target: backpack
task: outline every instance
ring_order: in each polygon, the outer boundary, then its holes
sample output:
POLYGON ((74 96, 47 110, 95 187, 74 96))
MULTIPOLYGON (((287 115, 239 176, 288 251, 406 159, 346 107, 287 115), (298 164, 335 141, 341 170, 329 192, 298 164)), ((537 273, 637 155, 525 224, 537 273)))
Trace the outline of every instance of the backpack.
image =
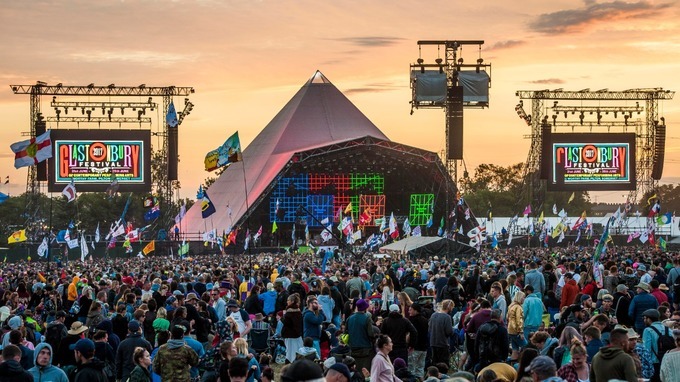
POLYGON ((672 273, 674 269, 676 273, 676 277, 673 281, 672 287, 673 289, 673 293, 677 300, 677 296, 680 296, 680 272, 677 267, 672 269, 669 273, 672 273))
POLYGON ((673 337, 670 333, 669 327, 665 327, 665 331, 663 335, 658 329, 653 326, 649 326, 653 331, 657 333, 658 337, 657 342, 657 347, 658 353, 654 353, 658 360, 661 361, 666 353, 671 350, 675 348, 675 341, 673 337))
POLYGON ((495 337, 496 337, 498 330, 498 325, 488 321, 479 327, 475 341, 478 341, 479 346, 478 347, 479 351, 478 358, 483 368, 484 367, 494 362, 500 353, 500 349, 497 349, 495 337))
POLYGON ((63 323, 58 325, 50 325, 47 329, 45 335, 45 342, 49 344, 52 348, 54 352, 58 349, 62 339, 61 334, 62 336, 62 331, 63 323))

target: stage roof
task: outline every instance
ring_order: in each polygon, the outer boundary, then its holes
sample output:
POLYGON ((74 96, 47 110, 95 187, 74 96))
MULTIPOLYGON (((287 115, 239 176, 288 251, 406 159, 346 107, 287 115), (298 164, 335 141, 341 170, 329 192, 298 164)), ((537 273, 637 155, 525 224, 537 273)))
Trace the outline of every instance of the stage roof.
MULTIPOLYGON (((295 154, 318 148, 366 137, 370 137, 389 142, 389 138, 385 135, 318 70, 243 151, 243 162, 232 163, 208 190, 208 195, 218 211, 206 220, 201 217, 201 203, 196 203, 188 211, 181 224, 182 231, 190 233, 215 229, 220 232, 230 229, 241 219, 268 187, 295 154)), ((216 147, 223 142, 215 142, 216 147)))

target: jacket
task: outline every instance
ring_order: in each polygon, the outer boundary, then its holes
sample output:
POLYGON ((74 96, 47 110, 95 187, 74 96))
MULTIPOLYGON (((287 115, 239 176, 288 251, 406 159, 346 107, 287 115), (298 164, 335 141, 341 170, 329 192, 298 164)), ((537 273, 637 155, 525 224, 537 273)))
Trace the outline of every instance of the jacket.
POLYGON ((347 329, 349 336, 349 345, 352 350, 365 348, 372 349, 373 347, 373 340, 374 334, 372 320, 369 313, 361 312, 356 312, 347 319, 347 329))
POLYGON ((178 381, 186 381, 190 380, 190 372, 191 366, 197 365, 199 360, 198 354, 182 340, 171 340, 159 348, 153 360, 153 370, 161 376, 161 380, 171 382, 178 381))
POLYGON ((31 374, 23 369, 18 361, 12 360, 7 360, 0 364, 0 380, 4 382, 25 382, 34 380, 32 374, 31 374))
POLYGON ((522 306, 524 321, 524 327, 539 327, 542 322, 543 310, 544 312, 543 304, 539 294, 535 292, 527 296, 522 306))
POLYGON ((289 307, 285 312, 281 321, 283 324, 283 328, 281 332, 282 338, 297 338, 302 337, 303 331, 303 327, 302 314, 300 310, 296 307, 289 307))
POLYGON ((562 289, 560 308, 561 309, 566 306, 569 306, 573 304, 575 299, 579 292, 579 287, 574 279, 569 279, 569 281, 565 283, 564 287, 562 289))
POLYGON ((593 358, 589 378, 590 382, 604 382, 613 379, 622 380, 630 382, 637 382, 637 376, 633 359, 620 348, 610 346, 601 349, 599 353, 593 358))
POLYGON ((138 365, 137 365, 130 374, 130 376, 127 382, 151 382, 152 380, 150 371, 147 369, 138 365))
POLYGON ((319 307, 318 314, 315 314, 313 311, 306 309, 303 314, 303 337, 310 337, 315 340, 320 340, 321 334, 321 325, 326 319, 324 312, 319 307))
POLYGON ((541 295, 545 295, 546 289, 545 279, 542 273, 540 273, 537 269, 533 269, 525 273, 525 285, 532 285, 535 293, 540 293, 541 295))
POLYGON ((656 321, 651 324, 651 326, 644 329, 642 337, 643 343, 645 348, 650 351, 653 364, 658 364, 662 361, 657 357, 658 352, 658 340, 661 335, 667 334, 672 337, 673 335, 672 333, 673 331, 665 326, 659 321, 656 321), (660 334, 653 330, 656 329, 660 334))
POLYGON ((516 335, 522 333, 524 325, 524 317, 522 307, 521 305, 514 303, 510 305, 507 316, 508 333, 512 335, 516 335))
POLYGON ((150 353, 152 350, 151 344, 142 337, 141 333, 133 333, 120 343, 116 353, 116 378, 125 382, 136 365, 133 362, 133 355, 135 347, 141 347, 145 349, 150 353))
POLYGON ((429 322, 430 345, 433 347, 449 347, 449 339, 453 334, 453 320, 449 314, 441 312, 437 312, 430 317, 429 322))
POLYGON ((53 355, 53 349, 48 343, 40 343, 35 347, 34 356, 34 364, 36 365, 27 371, 33 376, 35 382, 68 382, 68 378, 65 372, 59 368, 52 365, 53 355), (46 366, 39 366, 37 363, 37 358, 40 351, 45 348, 49 349, 50 353, 50 357, 46 366))
POLYGON ((654 296, 646 292, 642 292, 634 297, 631 302, 629 306, 628 313, 629 316, 634 319, 634 327, 637 329, 643 329, 645 326, 642 314, 645 311, 649 309, 658 309, 658 302, 654 296))
MULTIPOLYGON (((392 339, 394 348, 398 348, 415 347, 418 337, 418 333, 412 323, 398 312, 390 312, 387 318, 384 319, 381 329, 381 333, 388 335, 392 339), (406 334, 410 334, 408 344, 406 341, 406 334)), ((425 335, 426 332, 422 334, 425 335)))
POLYGON ((417 337, 417 340, 414 345, 414 350, 421 351, 427 351, 428 347, 428 339, 427 335, 428 329, 428 320, 421 314, 417 314, 417 315, 409 317, 409 320, 419 334, 417 337))
POLYGON ((96 358, 92 358, 89 363, 81 364, 76 370, 74 380, 73 382, 108 382, 103 370, 104 368, 104 363, 96 358))

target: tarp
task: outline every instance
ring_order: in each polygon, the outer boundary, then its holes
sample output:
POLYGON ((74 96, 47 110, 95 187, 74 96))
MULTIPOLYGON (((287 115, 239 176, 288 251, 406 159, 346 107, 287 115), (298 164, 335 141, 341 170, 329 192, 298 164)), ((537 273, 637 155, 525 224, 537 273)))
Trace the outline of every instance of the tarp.
POLYGON ((437 237, 417 236, 406 238, 382 247, 378 250, 382 253, 395 254, 406 254, 417 257, 428 257, 433 256, 448 257, 475 253, 476 249, 467 245, 447 238, 437 237))

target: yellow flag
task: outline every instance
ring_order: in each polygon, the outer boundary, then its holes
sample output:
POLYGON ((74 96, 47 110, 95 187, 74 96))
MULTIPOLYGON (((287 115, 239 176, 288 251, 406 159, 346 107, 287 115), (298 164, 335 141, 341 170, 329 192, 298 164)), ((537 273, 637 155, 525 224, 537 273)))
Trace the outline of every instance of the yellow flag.
POLYGON ((352 203, 350 202, 347 206, 344 211, 345 214, 349 214, 352 213, 352 203))
POLYGON ((155 240, 153 240, 147 244, 143 249, 142 251, 145 256, 149 254, 151 252, 155 251, 155 240))
POLYGON ((276 221, 274 221, 272 227, 272 233, 275 233, 278 229, 278 225, 277 227, 276 221))
POLYGON ((649 206, 651 205, 651 201, 657 198, 657 194, 656 193, 654 194, 647 199, 647 205, 649 206))
POLYGON ((544 220, 544 211, 542 211, 540 216, 538 220, 538 223, 542 223, 544 220))
POLYGON ((575 196, 575 192, 572 192, 572 193, 568 200, 568 204, 572 202, 574 200, 575 196))
POLYGON ((25 229, 24 229, 13 232, 8 238, 8 244, 17 243, 22 242, 27 240, 26 234, 25 233, 25 229))

